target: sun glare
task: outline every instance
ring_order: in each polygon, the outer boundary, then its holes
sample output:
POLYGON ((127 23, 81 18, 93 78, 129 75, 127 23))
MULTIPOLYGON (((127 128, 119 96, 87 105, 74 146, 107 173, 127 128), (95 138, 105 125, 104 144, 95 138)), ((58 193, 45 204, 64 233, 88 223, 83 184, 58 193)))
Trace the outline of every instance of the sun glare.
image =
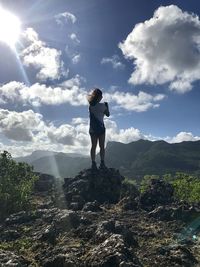
POLYGON ((21 23, 18 17, 8 11, 5 10, 0 7, 0 41, 5 43, 11 47, 13 47, 18 40, 20 33, 21 28, 20 30, 21 23))

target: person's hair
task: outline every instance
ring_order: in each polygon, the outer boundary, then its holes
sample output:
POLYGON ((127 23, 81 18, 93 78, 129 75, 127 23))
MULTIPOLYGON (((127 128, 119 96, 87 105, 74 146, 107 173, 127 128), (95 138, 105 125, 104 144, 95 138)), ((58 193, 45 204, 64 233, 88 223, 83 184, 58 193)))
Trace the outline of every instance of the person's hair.
POLYGON ((87 96, 87 99, 90 105, 96 105, 99 99, 102 95, 102 91, 100 89, 96 88, 92 91, 92 93, 87 96))

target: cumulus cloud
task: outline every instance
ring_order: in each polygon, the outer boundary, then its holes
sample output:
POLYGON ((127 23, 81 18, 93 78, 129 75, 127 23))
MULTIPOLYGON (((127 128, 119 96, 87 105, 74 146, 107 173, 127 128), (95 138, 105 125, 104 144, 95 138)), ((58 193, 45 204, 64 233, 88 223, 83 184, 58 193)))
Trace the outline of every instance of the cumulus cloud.
MULTIPOLYGON (((22 103, 25 105, 30 104, 28 105, 39 106, 43 104, 50 105, 59 105, 64 103, 68 103, 74 106, 88 105, 87 96, 88 92, 85 88, 81 87, 81 83, 82 83, 84 79, 78 75, 68 80, 67 80, 55 87, 37 83, 32 85, 29 87, 23 83, 14 81, 0 86, 0 97, 4 103, 22 103)), ((122 109, 130 111, 141 112, 147 111, 148 109, 153 108, 159 107, 159 102, 163 100, 166 96, 163 94, 158 94, 152 95, 141 91, 136 95, 132 93, 128 92, 124 92, 112 90, 111 92, 104 93, 104 99, 105 99, 113 104, 113 109, 122 109)))
MULTIPOLYGON (((31 110, 20 112, 18 112, 0 109, 0 132, 10 143, 6 141, 7 145, 0 143, 0 150, 7 150, 13 154, 13 156, 20 156, 28 154, 38 149, 65 152, 72 152, 81 153, 88 156, 90 151, 91 143, 90 137, 88 133, 89 131, 89 118, 76 117, 72 119, 71 123, 67 124, 66 123, 56 127, 53 123, 46 123, 43 119, 42 115, 31 110)), ((109 118, 105 118, 106 134, 106 143, 109 141, 116 141, 124 143, 128 143, 142 139, 150 140, 153 141, 162 139, 170 143, 175 143, 185 141, 195 141, 200 140, 200 136, 195 136, 189 132, 180 132, 174 137, 169 137, 165 138, 157 137, 142 132, 138 129, 134 127, 124 128, 126 129, 119 128, 116 122, 109 118)), ((97 147, 97 152, 98 154, 99 147, 97 147)))
POLYGON ((65 25, 63 24, 70 22, 74 24, 77 20, 76 16, 73 14, 69 12, 62 12, 64 13, 60 13, 56 15, 55 14, 55 19, 57 23, 57 24, 61 25, 65 25))
POLYGON ((86 139, 88 139, 87 129, 88 127, 86 121, 82 121, 78 119, 73 120, 73 124, 63 124, 57 127, 52 123, 46 123, 43 119, 42 115, 31 110, 20 112, 11 111, 4 109, 0 109, 0 133, 4 135, 8 140, 15 141, 26 142, 31 140, 33 144, 36 143, 45 143, 50 145, 53 144, 61 144, 69 146, 74 146, 78 144, 80 146, 82 142, 87 143, 84 139, 84 134, 86 139))
POLYGON ((34 134, 41 130, 43 128, 44 124, 42 120, 42 115, 38 113, 35 113, 31 110, 20 112, 11 111, 4 109, 0 109, 0 131, 9 139, 15 140, 18 141, 33 141, 34 134))
POLYGON ((116 108, 122 108, 130 111, 141 112, 142 112, 146 111, 151 108, 155 108, 159 107, 159 103, 158 102, 162 100, 166 97, 164 94, 157 94, 153 96, 153 95, 141 91, 136 95, 133 94, 128 92, 126 92, 115 91, 111 93, 106 93, 104 94, 106 99, 108 99, 108 101, 114 102, 117 104, 116 108))
MULTIPOLYGON (((58 151, 78 152, 89 155, 90 146, 89 127, 89 118, 80 118, 82 117, 73 118, 70 124, 63 124, 59 126, 56 126, 52 123, 48 123, 44 122, 42 115, 31 110, 20 112, 11 111, 0 109, 0 131, 7 139, 12 141, 13 146, 18 147, 20 141, 21 149, 20 155, 25 152, 30 153, 35 150, 40 149, 46 149, 58 151)), ((126 143, 146 138, 138 129, 132 127, 125 129, 119 129, 115 121, 108 119, 105 120, 107 141, 118 141, 126 143)), ((16 154, 18 150, 13 153, 16 154)))
POLYGON ((174 90, 180 93, 184 93, 192 89, 192 83, 200 78, 199 74, 200 64, 200 21, 198 16, 183 11, 175 5, 168 6, 160 6, 155 12, 152 18, 136 25, 133 29, 131 33, 127 36, 126 40, 119 44, 119 46, 127 59, 132 59, 136 68, 128 81, 133 84, 140 84, 145 83, 154 85, 155 84, 163 84, 168 82, 171 90, 174 90))
POLYGON ((47 134, 50 140, 54 143, 59 143, 67 145, 74 145, 74 141, 76 136, 76 131, 74 127, 70 125, 66 124, 64 124, 59 127, 56 128, 54 125, 50 125, 47 131, 47 134))
POLYGON ((62 83, 58 86, 54 87, 48 86, 44 84, 35 83, 29 87, 23 83, 14 81, 0 86, 0 98, 6 103, 10 102, 15 103, 19 103, 30 104, 34 106, 40 106, 41 104, 52 105, 57 105, 65 103, 69 103, 74 106, 83 105, 87 105, 87 101, 86 97, 87 93, 81 86, 81 77, 78 75, 62 83))
POLYGON ((113 56, 109 58, 110 57, 106 57, 102 58, 101 63, 102 64, 111 64, 114 69, 122 69, 126 66, 122 63, 121 63, 118 55, 113 55, 113 56))
POLYGON ((141 133, 141 131, 140 130, 133 127, 132 127, 125 129, 119 129, 115 121, 108 119, 106 120, 105 121, 106 131, 106 135, 107 141, 116 141, 125 143, 129 143, 133 141, 136 141, 140 139, 146 139, 145 135, 141 133))
POLYGON ((48 79, 54 80, 55 79, 59 79, 62 75, 66 76, 68 72, 64 70, 64 64, 62 60, 61 59, 61 51, 57 50, 58 49, 48 47, 45 42, 41 41, 37 33, 34 29, 30 28, 28 28, 24 33, 24 39, 26 42, 26 48, 24 48, 20 55, 25 66, 32 66, 39 71, 36 76, 39 80, 44 81, 48 79))
POLYGON ((175 137, 171 138, 171 140, 168 140, 172 143, 179 143, 185 141, 195 141, 200 140, 200 136, 195 136, 190 132, 182 132, 178 133, 175 137))

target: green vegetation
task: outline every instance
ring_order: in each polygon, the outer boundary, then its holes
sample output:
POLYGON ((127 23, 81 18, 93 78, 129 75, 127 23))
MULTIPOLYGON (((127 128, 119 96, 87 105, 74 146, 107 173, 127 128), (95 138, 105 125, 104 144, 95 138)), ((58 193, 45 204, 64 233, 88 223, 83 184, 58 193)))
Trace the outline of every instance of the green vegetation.
POLYGON ((38 178, 33 172, 33 167, 23 162, 18 163, 12 159, 11 154, 6 151, 2 152, 4 153, 0 153, 0 208, 1 212, 0 215, 0 219, 1 219, 10 214, 14 212, 20 211, 20 210, 28 208, 30 204, 30 196, 32 192, 34 183, 38 178))
POLYGON ((174 191, 174 196, 176 199, 185 201, 189 203, 193 203, 200 202, 200 178, 197 176, 180 172, 178 172, 174 175, 170 174, 164 174, 161 178, 157 175, 145 175, 142 180, 140 186, 140 192, 145 192, 147 189, 149 184, 152 179, 161 179, 173 185, 174 191))
MULTIPOLYGON (((168 175, 167 179, 171 182, 174 188, 174 194, 176 198, 189 202, 189 203, 200 202, 200 179, 196 176, 188 174, 182 173, 176 173, 176 175, 170 179, 170 176, 168 175)), ((164 177, 165 179, 167 178, 165 177, 164 177)))
POLYGON ((157 175, 145 175, 142 180, 140 186, 140 192, 142 193, 146 191, 151 180, 154 179, 159 179, 159 176, 157 175))

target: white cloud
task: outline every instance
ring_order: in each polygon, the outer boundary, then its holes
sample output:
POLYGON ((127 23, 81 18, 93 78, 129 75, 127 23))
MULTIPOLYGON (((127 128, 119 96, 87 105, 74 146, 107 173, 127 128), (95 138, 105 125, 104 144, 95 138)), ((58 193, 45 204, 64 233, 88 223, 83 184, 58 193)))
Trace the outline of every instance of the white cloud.
POLYGON ((171 138, 172 139, 168 141, 171 143, 179 143, 185 141, 195 141, 200 140, 200 136, 195 136, 190 132, 179 132, 175 137, 171 138))
POLYGON ((80 41, 75 33, 73 33, 69 35, 70 39, 75 43, 73 44, 78 44, 76 45, 80 44, 80 41))
POLYGON ((74 125, 79 124, 86 124, 88 122, 88 118, 75 117, 77 118, 73 118, 71 123, 74 125))
POLYGON ((146 139, 144 135, 140 132, 140 130, 133 127, 132 127, 125 129, 119 129, 115 121, 108 119, 105 120, 106 131, 106 135, 107 141, 116 141, 125 143, 129 143, 133 141, 136 141, 140 139, 146 139))
POLYGON ((65 23, 66 23, 70 22, 74 24, 77 20, 76 16, 73 14, 69 12, 62 12, 64 13, 60 13, 56 15, 55 16, 55 17, 57 24, 62 25, 65 23))
POLYGON ((47 131, 47 134, 50 140, 54 143, 59 143, 67 145, 74 145, 75 138, 76 136, 76 131, 74 127, 70 125, 66 124, 64 124, 57 128, 53 125, 50 125, 47 131))
POLYGON ((158 94, 154 96, 150 94, 146 93, 142 91, 139 92, 137 96, 131 93, 127 92, 114 91, 113 93, 105 93, 105 98, 109 101, 115 102, 117 104, 116 108, 122 108, 130 111, 141 112, 147 111, 148 109, 153 108, 159 107, 159 103, 156 102, 163 100, 166 96, 163 94, 158 94))
POLYGON ((123 69, 125 67, 123 63, 121 63, 118 55, 113 55, 113 56, 109 58, 109 57, 102 58, 101 63, 102 64, 111 64, 114 69, 123 69))
POLYGON ((22 83, 14 81, 0 86, 0 98, 5 102, 19 103, 30 104, 34 106, 40 106, 41 104, 52 105, 57 105, 65 103, 69 103, 75 106, 84 105, 88 105, 86 97, 87 93, 84 89, 80 87, 82 78, 78 75, 73 78, 67 80, 58 86, 55 87, 47 86, 44 84, 35 83, 29 87, 22 83))
MULTIPOLYGON (((59 126, 56 126, 52 123, 47 123, 43 121, 42 115, 31 110, 20 112, 18 112, 0 109, 0 133, 7 138, 6 145, 0 142, 0 150, 7 150, 12 153, 13 156, 20 156, 29 154, 33 151, 40 149, 41 150, 47 150, 63 152, 74 152, 83 154, 89 156, 90 154, 91 143, 89 133, 89 118, 85 118, 79 117, 73 118, 70 124, 63 124, 59 126)), ((162 138, 143 133, 138 128, 131 127, 124 129, 119 128, 116 122, 109 118, 105 118, 106 134, 106 143, 109 141, 116 141, 124 143, 128 143, 142 139, 154 141, 157 140, 164 140, 170 143, 175 143, 185 141, 193 141, 200 140, 200 137, 194 135, 190 132, 180 132, 174 137, 166 137, 162 138)), ((97 146, 97 154, 99 150, 99 146, 97 146)))
POLYGON ((81 55, 79 54, 77 54, 73 56, 72 59, 73 64, 77 64, 80 60, 81 59, 81 55))
POLYGON ((2 109, 0 109, 0 131, 9 139, 15 140, 18 141, 33 141, 34 135, 35 134, 43 128, 44 124, 42 120, 42 115, 37 113, 35 113, 31 110, 20 112, 11 111, 2 109))
POLYGON ((163 84, 169 81, 170 85, 170 89, 182 93, 186 92, 192 89, 192 83, 195 81, 200 79, 199 73, 200 65, 200 21, 198 16, 183 11, 175 5, 165 6, 159 7, 155 12, 152 18, 136 25, 123 43, 118 44, 125 57, 134 61, 135 69, 128 81, 133 84, 140 84, 144 83, 151 84, 163 84))
POLYGON ((68 44, 67 46, 66 44, 65 50, 66 54, 70 60, 71 60, 73 64, 77 64, 80 60, 81 59, 81 55, 78 51, 77 53, 76 47, 75 49, 74 46, 68 44))
POLYGON ((45 42, 41 41, 37 33, 37 32, 33 30, 35 29, 29 28, 24 32, 24 39, 27 43, 27 47, 22 50, 21 55, 20 55, 22 59, 25 66, 32 66, 39 71, 36 76, 39 80, 44 81, 48 79, 54 80, 55 79, 59 79, 62 75, 66 76, 68 72, 64 70, 64 67, 63 62, 61 59, 61 51, 57 50, 58 49, 48 47, 45 42))
POLYGON ((73 124, 63 124, 57 127, 52 123, 48 123, 44 122, 42 115, 31 110, 20 112, 11 111, 4 109, 0 109, 0 132, 8 141, 12 142, 13 146, 19 146, 19 142, 20 143, 22 150, 27 148, 27 146, 35 149, 39 149, 39 147, 53 147, 59 151, 61 150, 60 145, 64 145, 64 148, 72 152, 77 149, 89 144, 88 125, 88 120, 81 121, 80 118, 76 118, 73 120, 73 124))
MULTIPOLYGON (((84 79, 78 75, 68 80, 67 80, 55 87, 37 83, 32 85, 29 87, 22 83, 14 81, 0 86, 0 98, 5 104, 10 102, 14 104, 18 103, 22 103, 25 105, 30 104, 34 106, 39 106, 43 104, 50 105, 59 105, 64 103, 68 103, 74 106, 89 105, 86 97, 88 93, 82 86, 81 88, 81 83, 84 79)), ((159 106, 159 102, 165 98, 165 95, 161 94, 152 95, 141 91, 136 96, 132 93, 128 92, 123 92, 117 91, 112 90, 111 92, 104 93, 104 99, 109 102, 113 103, 113 109, 122 109, 130 111, 141 112, 146 111, 151 108, 155 108, 159 106)))

